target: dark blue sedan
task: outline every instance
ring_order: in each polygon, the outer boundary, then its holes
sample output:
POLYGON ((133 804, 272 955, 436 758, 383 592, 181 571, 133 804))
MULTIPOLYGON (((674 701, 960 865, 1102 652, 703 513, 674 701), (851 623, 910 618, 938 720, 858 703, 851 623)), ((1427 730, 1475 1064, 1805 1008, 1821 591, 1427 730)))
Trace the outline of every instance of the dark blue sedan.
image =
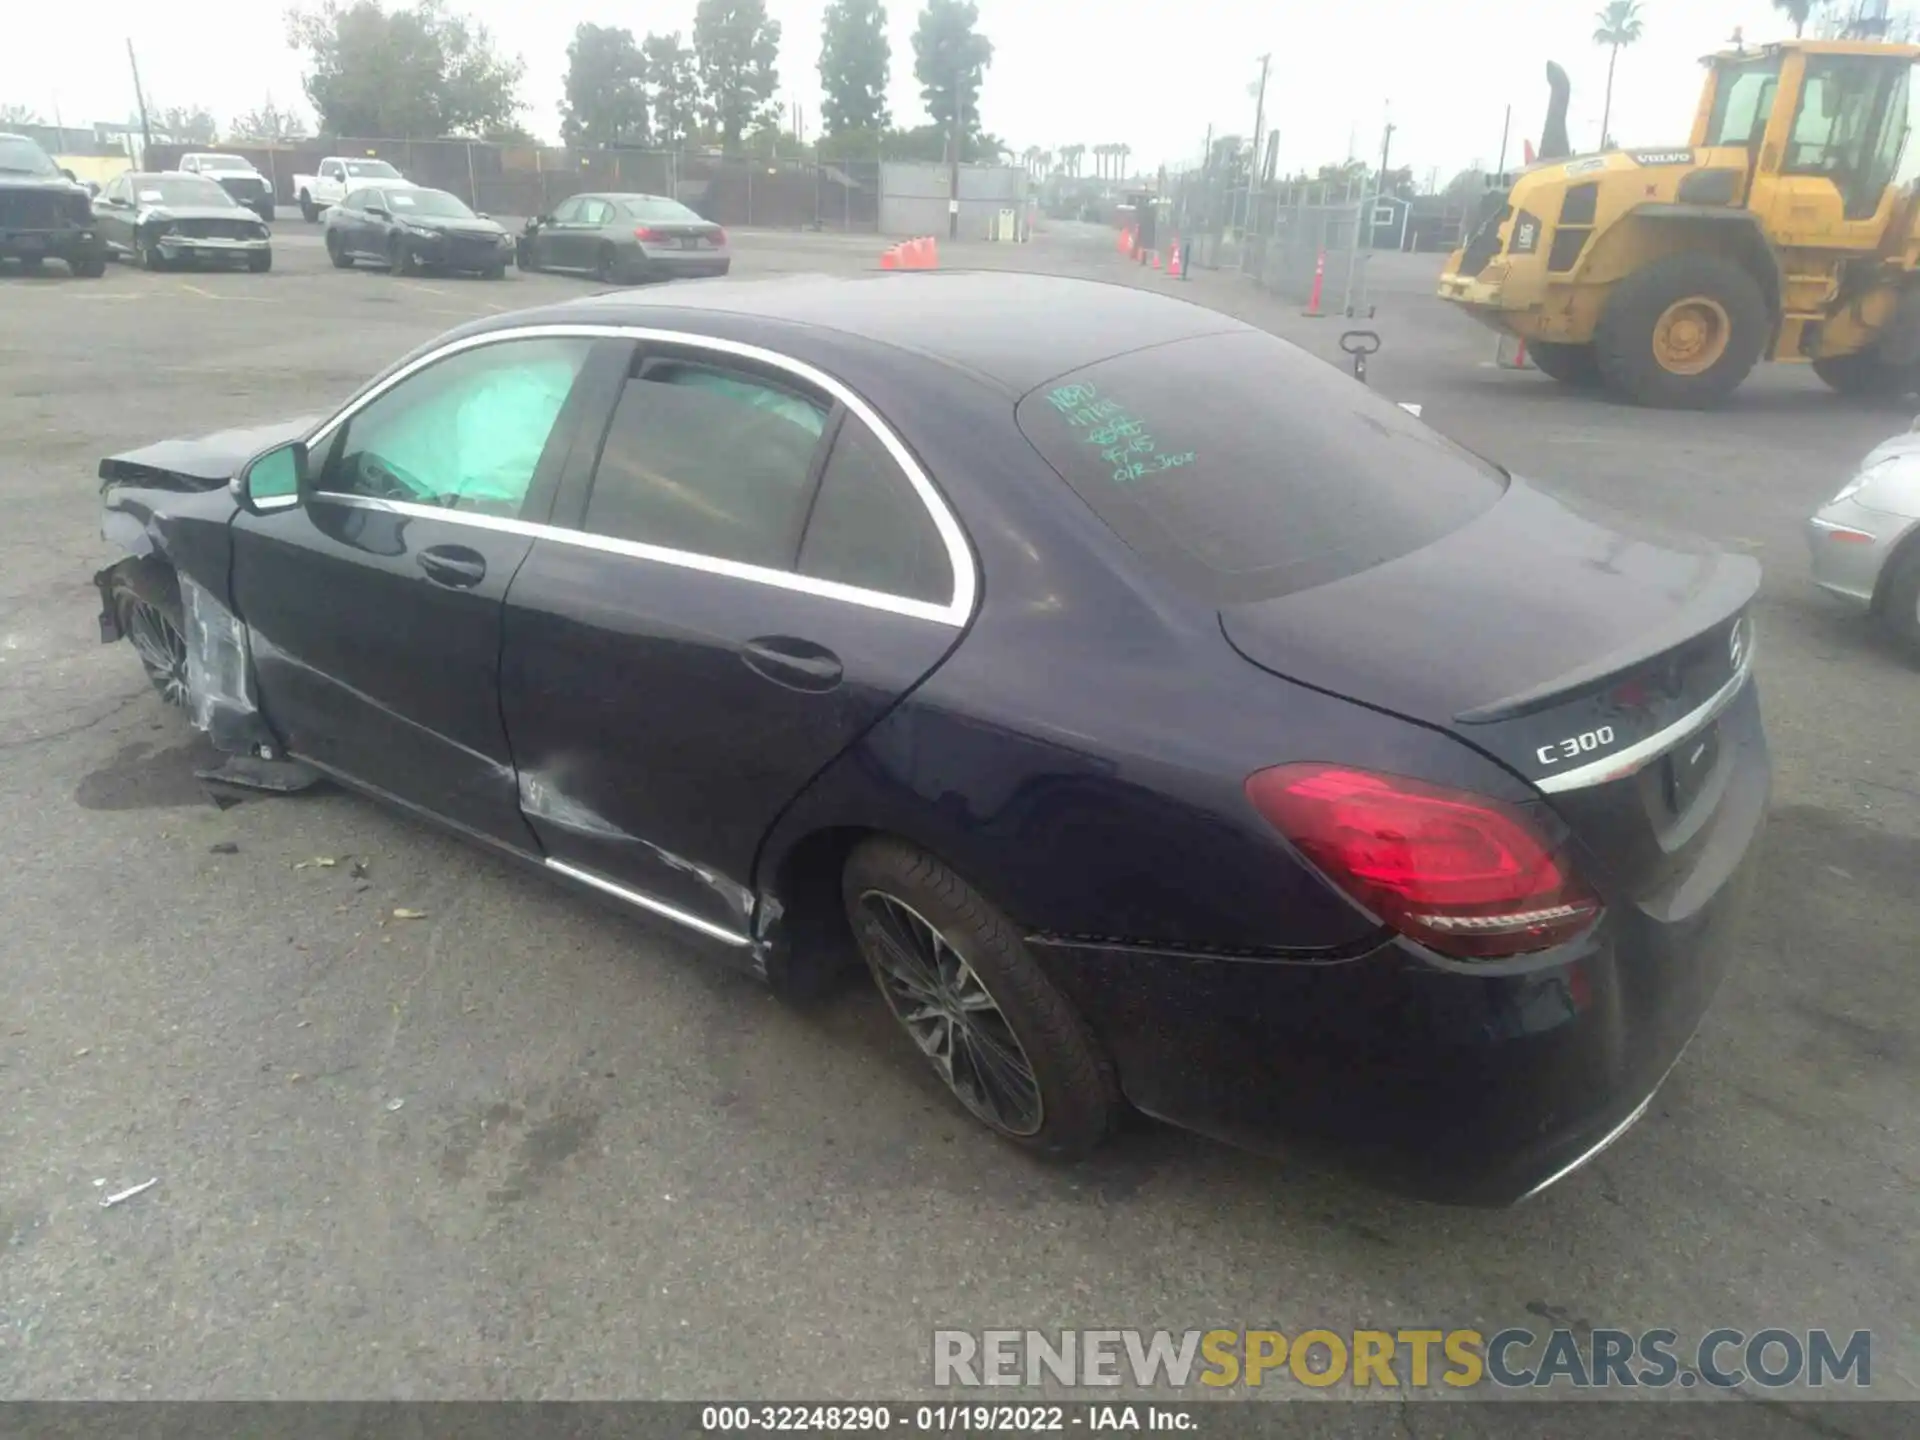
POLYGON ((903 1029, 963 1107, 1005 1137, 1048 1155, 1085 1153, 1127 1107, 1250 1145, 1333 1156, 1386 1184, 1440 1200, 1504 1204, 1553 1183, 1631 1125, 1684 1048, 1723 976, 1770 784, 1752 665, 1753 562, 1632 540, 1581 517, 1290 345, 1211 311, 1136 289, 1020 274, 931 273, 708 286, 588 298, 464 326, 405 358, 328 416, 162 444, 104 461, 105 532, 128 556, 99 575, 105 638, 129 638, 153 679, 230 757, 212 781, 285 790, 333 778, 691 932, 793 995, 815 993, 862 956, 903 1029))

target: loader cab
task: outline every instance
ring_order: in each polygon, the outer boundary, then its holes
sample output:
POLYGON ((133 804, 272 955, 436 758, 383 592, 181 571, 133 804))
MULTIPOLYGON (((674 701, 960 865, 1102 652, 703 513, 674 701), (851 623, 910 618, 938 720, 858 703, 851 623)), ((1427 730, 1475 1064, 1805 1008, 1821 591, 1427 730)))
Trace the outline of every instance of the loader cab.
POLYGON ((1900 204, 1899 190, 1914 179, 1918 147, 1909 143, 1912 72, 1920 47, 1853 42, 1809 42, 1712 57, 1693 136, 1695 147, 1738 147, 1746 152, 1747 203, 1778 246, 1877 251, 1900 204))

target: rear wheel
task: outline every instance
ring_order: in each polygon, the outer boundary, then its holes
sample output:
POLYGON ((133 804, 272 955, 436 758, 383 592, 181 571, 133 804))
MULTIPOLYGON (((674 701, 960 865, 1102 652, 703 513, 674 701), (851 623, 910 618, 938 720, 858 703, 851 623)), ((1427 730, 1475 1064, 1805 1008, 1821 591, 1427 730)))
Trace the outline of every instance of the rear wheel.
POLYGON ((524 272, 537 272, 538 268, 532 242, 528 239, 523 237, 516 241, 515 250, 515 267, 524 272))
POLYGON ((1879 620, 1889 632, 1904 644, 1916 662, 1920 662, 1920 540, 1909 540, 1896 554, 1884 578, 1876 609, 1879 620))
POLYGON ((1816 359, 1811 363, 1815 373, 1831 388, 1841 395, 1871 399, 1893 400, 1902 399, 1920 389, 1920 365, 1891 365, 1884 362, 1874 348, 1849 354, 1816 359))
POLYGON ((73 275, 80 278, 94 279, 104 277, 107 267, 107 255, 102 252, 70 262, 73 275))
POLYGON ((488 267, 482 273, 482 278, 491 281, 497 281, 505 278, 506 270, 506 265, 502 262, 488 267))
POLYGON ((272 260, 271 251, 248 256, 248 267, 251 272, 258 273, 263 273, 271 270, 272 260))
POLYGON ((1533 341, 1528 343, 1527 353, 1541 373, 1558 382, 1571 386, 1585 387, 1600 384, 1601 375, 1593 344, 1570 344, 1554 342, 1533 341))
POLYGON ((308 193, 302 192, 297 199, 304 220, 308 223, 313 223, 317 220, 319 211, 308 193))
POLYGON ((148 582, 136 588, 124 573, 116 573, 111 584, 111 599, 122 634, 128 639, 155 690, 167 704, 185 709, 189 699, 186 639, 177 579, 171 570, 160 570, 148 582))
POLYGON ((881 838, 865 842, 850 855, 843 875, 842 896, 859 947, 890 1010, 955 1098, 981 1123, 1024 1148, 1058 1158, 1076 1158, 1094 1148, 1110 1131, 1122 1104, 1110 1069, 1081 1017, 1033 960, 1016 926, 940 861, 897 839, 881 838))
POLYGON ((1611 391, 1638 404, 1664 408, 1705 408, 1725 400, 1744 380, 1761 356, 1769 329, 1768 307, 1758 284, 1742 266, 1728 257, 1702 252, 1681 252, 1654 260, 1616 285, 1596 334, 1595 354, 1600 374, 1611 391))

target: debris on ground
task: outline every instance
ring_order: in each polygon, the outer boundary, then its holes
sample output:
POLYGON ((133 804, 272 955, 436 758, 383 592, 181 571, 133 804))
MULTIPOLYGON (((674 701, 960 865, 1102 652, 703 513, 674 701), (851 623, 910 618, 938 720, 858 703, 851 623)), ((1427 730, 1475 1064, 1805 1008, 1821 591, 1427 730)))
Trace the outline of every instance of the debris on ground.
POLYGON ((367 878, 369 874, 369 868, 365 861, 356 859, 349 866, 349 877, 358 880, 362 880, 367 878))
POLYGON ((405 1102, 403 1098, 396 1097, 388 1101, 385 1108, 389 1112, 396 1112, 403 1108, 405 1102))
POLYGON ((339 860, 335 857, 315 857, 311 859, 294 863, 292 868, 296 870, 308 868, 333 868, 337 866, 339 860))
POLYGON ((111 1208, 145 1192, 158 1184, 158 1177, 154 1177, 145 1182, 105 1197, 101 1202, 102 1208, 111 1208))
POLYGON ((395 908, 392 913, 393 918, 403 920, 414 920, 426 918, 428 912, 405 908, 395 908))
POLYGON ((237 854, 239 850, 237 843, 232 841, 218 841, 209 846, 210 853, 224 855, 230 855, 237 854))

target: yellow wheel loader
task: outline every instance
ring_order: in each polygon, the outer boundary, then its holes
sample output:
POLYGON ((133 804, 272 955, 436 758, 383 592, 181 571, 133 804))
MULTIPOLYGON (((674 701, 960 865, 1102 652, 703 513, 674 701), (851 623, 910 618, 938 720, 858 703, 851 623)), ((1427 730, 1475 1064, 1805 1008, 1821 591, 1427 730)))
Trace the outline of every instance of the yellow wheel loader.
POLYGON ((1916 235, 1920 146, 1909 145, 1909 89, 1920 46, 1854 41, 1797 41, 1714 54, 1688 145, 1568 157, 1564 135, 1568 91, 1564 71, 1548 66, 1552 98, 1539 160, 1514 177, 1506 194, 1492 194, 1466 244, 1449 257, 1438 292, 1494 329, 1523 338, 1537 368, 1562 383, 1599 385, 1637 404, 1702 409, 1730 396, 1759 360, 1807 361, 1830 387, 1845 394, 1903 395, 1920 388, 1920 235, 1916 235))

